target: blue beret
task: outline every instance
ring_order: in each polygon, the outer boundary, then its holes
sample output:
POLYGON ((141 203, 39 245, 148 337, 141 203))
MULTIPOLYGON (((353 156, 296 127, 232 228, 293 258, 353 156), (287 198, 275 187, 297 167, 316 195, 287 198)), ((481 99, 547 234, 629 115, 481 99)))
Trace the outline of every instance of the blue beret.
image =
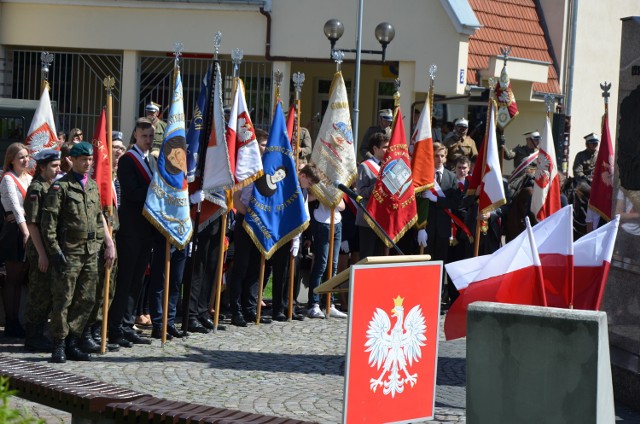
POLYGON ((49 149, 44 149, 38 152, 33 155, 33 159, 37 162, 42 163, 46 163, 57 160, 60 160, 61 154, 59 150, 48 148, 49 149))
POLYGON ((73 146, 70 151, 70 156, 72 157, 85 156, 93 156, 93 148, 91 144, 83 141, 83 142, 78 143, 73 146))

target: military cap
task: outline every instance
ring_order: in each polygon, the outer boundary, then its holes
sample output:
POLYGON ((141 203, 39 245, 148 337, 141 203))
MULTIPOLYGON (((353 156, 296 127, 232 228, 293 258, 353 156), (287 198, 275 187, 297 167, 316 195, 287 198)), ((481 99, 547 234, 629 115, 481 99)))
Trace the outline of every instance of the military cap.
POLYGON ((379 111, 379 117, 383 119, 388 121, 392 121, 393 119, 393 112, 390 110, 392 109, 383 109, 379 111))
POLYGON ((114 141, 118 140, 123 141, 123 133, 119 131, 112 131, 112 140, 114 141))
POLYGON ((541 137, 540 133, 536 130, 537 131, 532 131, 524 133, 523 136, 527 137, 525 138, 530 138, 534 140, 539 140, 541 137))
POLYGON ((151 102, 145 106, 145 110, 148 112, 159 112, 160 108, 160 105, 156 103, 152 102, 151 102))
POLYGON ((34 160, 39 163, 48 163, 56 160, 60 160, 61 154, 59 150, 48 148, 49 149, 44 149, 34 154, 33 157, 34 160))
POLYGON ((468 120, 464 118, 460 118, 456 121, 455 126, 459 126, 468 128, 469 124, 468 120))
POLYGON ((591 133, 583 137, 585 138, 586 143, 590 143, 597 144, 600 142, 599 136, 595 133, 591 133))
POLYGON ((70 151, 70 156, 72 157, 85 156, 93 156, 93 148, 91 144, 87 142, 81 142, 76 144, 72 147, 70 151))

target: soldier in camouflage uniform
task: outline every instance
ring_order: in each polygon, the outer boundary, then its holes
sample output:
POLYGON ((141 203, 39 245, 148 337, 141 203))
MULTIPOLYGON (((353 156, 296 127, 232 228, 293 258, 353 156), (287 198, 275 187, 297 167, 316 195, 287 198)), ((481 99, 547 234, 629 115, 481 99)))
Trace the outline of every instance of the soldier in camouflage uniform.
MULTIPOLYGON (((100 206, 99 192, 95 181, 87 176, 93 161, 93 149, 90 143, 82 142, 72 147, 70 154, 72 170, 52 185, 45 199, 42 216, 41 227, 47 252, 54 269, 54 274, 51 280, 52 300, 52 309, 50 330, 53 340, 52 362, 64 363, 67 357, 72 360, 90 360, 91 356, 80 348, 80 340, 95 302, 99 245, 97 239, 98 230, 106 225, 100 206)), ((111 237, 107 234, 104 241, 106 246, 105 259, 107 265, 111 266, 115 257, 115 249, 111 237)))
POLYGON ((49 266, 49 259, 43 243, 40 227, 42 208, 45 196, 50 186, 60 169, 60 151, 52 149, 45 149, 32 156, 36 161, 36 175, 28 189, 24 204, 26 223, 31 236, 27 243, 26 252, 29 263, 29 289, 27 297, 25 315, 26 325, 25 350, 39 352, 50 352, 52 347, 51 343, 44 335, 44 330, 51 308, 51 300, 50 279, 47 273, 49 266))
POLYGON ((159 118, 160 106, 159 104, 152 102, 147 104, 145 108, 146 117, 151 121, 154 127, 154 139, 151 151, 152 154, 157 158, 161 147, 164 140, 164 134, 167 124, 167 123, 159 118))
POLYGON ((589 133, 585 138, 586 149, 578 153, 575 158, 573 168, 574 177, 578 180, 586 181, 591 184, 596 163, 599 140, 598 136, 594 133, 589 133))

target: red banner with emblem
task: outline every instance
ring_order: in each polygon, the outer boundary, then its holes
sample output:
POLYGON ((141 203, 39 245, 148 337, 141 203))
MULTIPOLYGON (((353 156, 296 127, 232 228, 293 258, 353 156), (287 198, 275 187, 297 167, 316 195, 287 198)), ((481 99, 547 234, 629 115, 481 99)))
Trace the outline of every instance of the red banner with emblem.
POLYGON ((432 419, 434 411, 437 362, 437 350, 439 335, 439 315, 442 263, 437 261, 357 265, 352 267, 351 280, 348 349, 345 376, 344 423, 396 422, 411 422, 432 419))

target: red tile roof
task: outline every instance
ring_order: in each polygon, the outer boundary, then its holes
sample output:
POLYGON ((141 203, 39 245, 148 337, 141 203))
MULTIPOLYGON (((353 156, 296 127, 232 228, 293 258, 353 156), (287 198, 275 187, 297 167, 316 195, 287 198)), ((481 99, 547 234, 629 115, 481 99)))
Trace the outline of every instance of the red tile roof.
MULTIPOLYGON (((479 84, 478 71, 488 67, 489 58, 501 54, 500 47, 512 47, 510 57, 521 58, 553 63, 535 5, 535 0, 468 0, 482 26, 475 34, 469 37, 469 50, 467 76, 468 84, 479 84)), ((560 93, 560 88, 556 71, 552 64, 548 68, 548 81, 544 83, 533 83, 533 90, 539 92, 560 93)))

